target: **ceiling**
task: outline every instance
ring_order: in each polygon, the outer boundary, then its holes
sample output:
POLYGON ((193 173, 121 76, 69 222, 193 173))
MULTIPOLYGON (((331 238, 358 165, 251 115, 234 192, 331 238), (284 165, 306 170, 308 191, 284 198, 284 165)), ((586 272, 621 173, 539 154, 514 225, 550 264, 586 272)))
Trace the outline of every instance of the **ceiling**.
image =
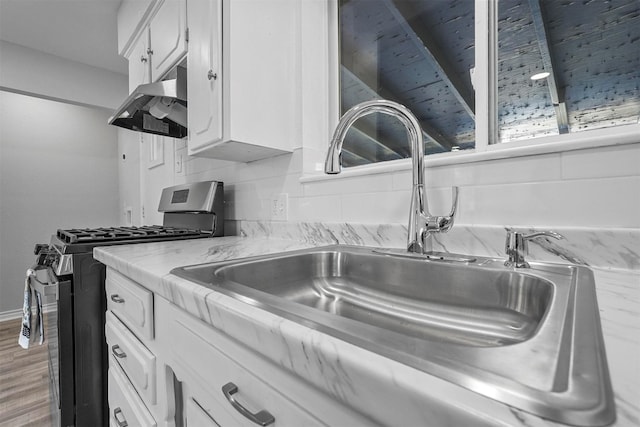
POLYGON ((117 53, 117 11, 122 0, 0 0, 0 39, 9 42, 85 64, 123 74, 127 74, 127 61, 117 53))

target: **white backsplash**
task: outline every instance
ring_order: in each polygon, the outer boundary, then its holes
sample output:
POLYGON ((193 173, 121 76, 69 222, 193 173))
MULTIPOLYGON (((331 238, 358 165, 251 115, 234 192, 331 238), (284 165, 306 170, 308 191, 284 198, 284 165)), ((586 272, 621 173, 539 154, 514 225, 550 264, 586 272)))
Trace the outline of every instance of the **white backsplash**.
MULTIPOLYGON (((594 267, 628 270, 640 270, 640 229, 597 229, 562 227, 555 227, 554 231, 559 232, 565 239, 559 240, 541 237, 530 241, 528 261, 566 262, 594 267)), ((379 247, 406 248, 407 228, 402 225, 384 225, 344 223, 306 223, 259 221, 239 221, 230 225, 229 229, 235 230, 235 234, 253 238, 271 238, 296 240, 315 245, 344 244, 379 247)), ((506 258, 505 251, 506 228, 498 226, 483 226, 458 224, 448 233, 435 234, 433 240, 433 251, 499 258, 506 258)), ((525 232, 539 231, 539 229, 525 228, 525 232)))
MULTIPOLYGON (((460 187, 460 202, 457 222, 467 224, 534 227, 640 228, 640 143, 624 145, 454 165, 431 167, 427 158, 427 195, 430 208, 433 214, 447 213, 450 207, 451 195, 450 185, 460 187)), ((298 222, 337 222, 406 224, 408 216, 411 181, 410 169, 370 175, 300 182, 302 175, 302 148, 291 154, 246 164, 187 157, 184 176, 176 176, 176 183, 209 179, 224 180, 226 190, 226 218, 240 220, 270 220, 270 201, 276 194, 287 193, 289 197, 288 220, 298 222)))
MULTIPOLYGON (((568 238, 562 243, 551 242, 546 251, 541 251, 539 243, 530 245, 533 257, 551 261, 558 258, 549 252, 560 252, 567 259, 594 266, 604 264, 611 267, 638 269, 640 254, 640 142, 637 143, 450 165, 432 166, 427 156, 427 197, 431 214, 447 214, 450 208, 452 185, 460 187, 459 206, 454 227, 450 233, 436 239, 443 247, 433 249, 493 256, 503 256, 505 227, 558 231, 568 238)), ((316 231, 310 224, 323 224, 333 231, 332 224, 348 224, 355 228, 367 225, 382 231, 395 248, 403 246, 410 201, 411 173, 407 166, 394 171, 357 176, 347 173, 329 178, 320 173, 312 174, 303 172, 303 149, 297 149, 293 153, 250 163, 238 163, 188 156, 184 144, 165 143, 165 164, 159 168, 172 168, 176 154, 185 158, 180 174, 162 174, 167 182, 155 183, 158 187, 210 179, 225 182, 225 220, 242 221, 243 227, 252 222, 266 227, 297 228, 303 223, 312 237, 316 231), (274 221, 271 210, 271 201, 281 193, 288 194, 287 221, 274 221)), ((350 234, 342 227, 339 232, 350 234)))

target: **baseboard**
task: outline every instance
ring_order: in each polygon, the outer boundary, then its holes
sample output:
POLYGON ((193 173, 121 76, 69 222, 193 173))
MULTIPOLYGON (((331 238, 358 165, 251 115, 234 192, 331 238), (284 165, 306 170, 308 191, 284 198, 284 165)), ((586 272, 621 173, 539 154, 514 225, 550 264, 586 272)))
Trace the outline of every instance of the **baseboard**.
MULTIPOLYGON (((9 311, 0 312, 0 322, 5 321, 17 319, 21 318, 23 313, 23 309, 18 309, 9 311)), ((52 303, 48 303, 43 306, 43 312, 45 313, 56 310, 56 303, 54 302, 52 303)))

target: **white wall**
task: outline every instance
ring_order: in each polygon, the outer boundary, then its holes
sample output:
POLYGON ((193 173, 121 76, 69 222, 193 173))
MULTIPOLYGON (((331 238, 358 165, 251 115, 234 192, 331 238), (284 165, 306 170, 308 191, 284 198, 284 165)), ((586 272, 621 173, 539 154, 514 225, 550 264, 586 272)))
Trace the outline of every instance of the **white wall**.
POLYGON ((77 104, 95 106, 113 109, 117 108, 128 95, 128 79, 126 75, 72 61, 5 41, 0 40, 0 89, 20 93, 33 95, 54 100, 60 100, 77 104))
POLYGON ((128 226, 138 226, 142 224, 142 219, 140 201, 140 180, 141 176, 140 171, 140 142, 141 134, 121 128, 116 128, 118 135, 118 154, 117 159, 118 163, 119 201, 119 223, 128 226))
POLYGON ((140 149, 141 167, 140 174, 142 205, 142 222, 147 225, 160 225, 163 221, 163 214, 158 211, 158 207, 162 189, 176 183, 173 166, 174 158, 174 140, 171 138, 165 138, 148 134, 143 134, 140 149), (149 158, 150 146, 155 141, 160 141, 162 156, 161 154, 162 163, 158 165, 151 163, 149 158))
POLYGON ((25 272, 34 262, 33 248, 35 243, 48 243, 52 234, 59 228, 92 227, 118 225, 118 140, 116 128, 106 123, 110 111, 66 104, 8 92, 0 91, 0 315, 21 308, 25 272))

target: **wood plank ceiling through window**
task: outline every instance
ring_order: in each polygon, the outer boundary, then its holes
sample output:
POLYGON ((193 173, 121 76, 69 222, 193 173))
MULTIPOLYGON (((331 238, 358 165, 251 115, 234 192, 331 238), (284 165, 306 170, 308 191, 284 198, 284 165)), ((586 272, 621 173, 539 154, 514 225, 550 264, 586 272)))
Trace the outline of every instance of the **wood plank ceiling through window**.
MULTIPOLYGON (((498 115, 501 142, 640 122, 640 0, 499 0, 498 115), (541 70, 551 72, 550 78, 535 81, 529 78, 541 70)), ((475 147, 474 98, 469 71, 474 65, 474 0, 340 0, 341 81, 341 108, 343 112, 360 102, 378 98, 390 99, 406 106, 417 116, 424 131, 426 154, 475 147)), ((369 116, 356 122, 357 129, 345 141, 345 166, 405 158, 411 156, 404 127, 393 119, 369 116)))
MULTIPOLYGON (((343 112, 357 103, 372 99, 383 98, 399 102, 413 111, 423 127, 426 153, 441 152, 473 142, 474 117, 473 94, 468 69, 473 63, 473 5, 467 1, 449 2, 446 12, 432 2, 411 2, 404 0, 351 0, 342 3, 341 47, 342 51, 341 78, 341 107, 343 112), (448 35, 433 31, 433 37, 429 35, 434 26, 466 35, 458 43, 458 55, 442 54, 445 50, 440 46, 448 40, 448 35), (465 21, 458 18, 463 11, 467 15, 465 21)), ((369 116, 358 121, 353 132, 348 135, 344 148, 348 153, 342 160, 346 166, 409 157, 410 151, 404 128, 393 120, 369 116), (379 144, 371 143, 366 140, 377 140, 379 144)))

